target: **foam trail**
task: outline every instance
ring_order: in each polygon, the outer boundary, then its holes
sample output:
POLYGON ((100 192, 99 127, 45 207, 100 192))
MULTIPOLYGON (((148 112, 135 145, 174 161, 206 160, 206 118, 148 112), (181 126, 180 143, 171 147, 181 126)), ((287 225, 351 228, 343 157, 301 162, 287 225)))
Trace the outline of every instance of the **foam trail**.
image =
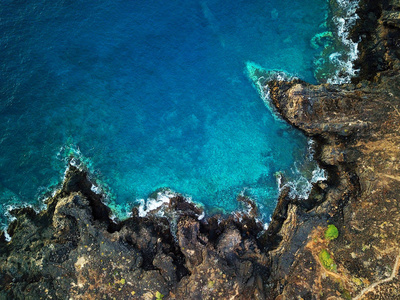
POLYGON ((4 226, 3 230, 6 242, 10 242, 11 241, 11 237, 8 233, 7 231, 8 227, 9 226, 5 227, 4 226))
POLYGON ((356 22, 359 17, 356 13, 359 4, 359 0, 336 0, 339 7, 338 13, 339 14, 333 17, 333 22, 336 27, 338 38, 345 47, 347 53, 342 54, 337 52, 330 55, 328 59, 338 67, 332 77, 328 78, 327 82, 331 84, 342 84, 350 82, 352 77, 356 76, 359 70, 354 68, 354 62, 358 57, 358 42, 353 42, 349 37, 351 28, 353 28, 356 22))

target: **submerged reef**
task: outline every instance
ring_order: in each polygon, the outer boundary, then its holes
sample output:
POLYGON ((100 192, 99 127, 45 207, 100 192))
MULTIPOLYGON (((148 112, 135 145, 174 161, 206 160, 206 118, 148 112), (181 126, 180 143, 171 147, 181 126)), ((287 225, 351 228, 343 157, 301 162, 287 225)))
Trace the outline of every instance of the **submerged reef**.
MULTIPOLYGON (((203 217, 203 210, 179 195, 169 196, 164 205, 140 217, 138 208, 133 209, 131 217, 124 221, 112 221, 110 209, 103 203, 103 195, 96 192, 85 171, 72 166, 68 169, 62 188, 47 200, 47 209, 37 213, 31 208, 16 209, 10 213, 16 218, 7 229, 12 241, 7 241, 5 232, 0 237, 0 299, 278 299, 398 299, 400 292, 400 164, 400 13, 400 1, 360 1, 357 13, 359 17, 352 33, 353 40, 359 41, 359 59, 354 63, 359 75, 351 83, 339 85, 324 84, 312 85, 298 79, 272 77, 259 87, 268 95, 273 107, 287 122, 301 130, 314 140, 315 158, 328 175, 327 181, 315 183, 307 200, 293 198, 288 188, 283 188, 267 231, 257 219, 256 209, 249 199, 240 198, 249 208, 248 212, 222 216, 203 217)), ((264 71, 253 66, 252 71, 259 78, 264 71)))

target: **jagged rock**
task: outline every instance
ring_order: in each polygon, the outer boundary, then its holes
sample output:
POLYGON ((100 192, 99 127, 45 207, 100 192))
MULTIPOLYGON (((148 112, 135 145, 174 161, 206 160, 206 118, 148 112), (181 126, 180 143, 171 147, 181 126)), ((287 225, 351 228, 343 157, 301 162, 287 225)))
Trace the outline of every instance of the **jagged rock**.
POLYGON ((252 264, 265 264, 265 257, 256 246, 257 242, 252 235, 241 233, 234 218, 229 218, 209 229, 220 233, 215 237, 206 230, 206 221, 197 218, 203 211, 190 202, 185 203, 185 198, 173 197, 163 210, 168 217, 159 216, 156 212, 145 217, 140 217, 136 214, 123 222, 115 223, 110 219, 110 209, 102 202, 103 196, 92 192, 92 185, 85 171, 70 165, 62 188, 52 197, 48 199, 48 209, 37 214, 28 207, 11 212, 18 219, 10 224, 8 232, 12 237, 11 242, 1 241, 0 266, 0 299, 21 299, 46 297, 56 299, 72 298, 77 299, 98 299, 99 294, 106 299, 116 297, 139 299, 154 299, 157 291, 173 299, 218 297, 222 294, 229 297, 254 294, 257 287, 248 284, 248 278, 257 274, 252 264), (169 222, 177 222, 172 228, 169 222), (220 241, 216 244, 212 244, 215 239, 220 241), (242 254, 235 252, 241 249, 242 254))
POLYGON ((400 292, 398 279, 400 239, 394 232, 399 232, 400 228, 396 223, 400 218, 398 211, 400 171, 397 163, 400 157, 399 111, 400 99, 399 53, 396 45, 400 42, 397 24, 400 15, 393 9, 397 2, 361 1, 359 12, 361 18, 355 30, 361 33, 360 56, 358 63, 361 69, 359 77, 354 80, 354 84, 338 86, 323 85, 315 86, 296 80, 289 82, 275 81, 269 83, 271 99, 284 119, 316 140, 316 158, 328 172, 328 185, 314 207, 306 211, 289 203, 285 211, 278 203, 275 218, 285 219, 270 229, 283 238, 275 249, 269 252, 272 262, 270 281, 276 290, 272 298, 285 299, 303 298, 346 299, 353 297, 359 299, 396 299, 400 292), (329 241, 323 237, 329 223, 335 224, 341 233, 337 239, 329 241), (327 250, 335 265, 334 271, 324 267, 320 254, 322 250, 327 250))
POLYGON ((185 218, 179 222, 177 237, 178 237, 179 245, 187 260, 188 265, 189 269, 199 265, 203 260, 202 254, 204 246, 200 243, 199 238, 200 223, 191 218, 185 218))

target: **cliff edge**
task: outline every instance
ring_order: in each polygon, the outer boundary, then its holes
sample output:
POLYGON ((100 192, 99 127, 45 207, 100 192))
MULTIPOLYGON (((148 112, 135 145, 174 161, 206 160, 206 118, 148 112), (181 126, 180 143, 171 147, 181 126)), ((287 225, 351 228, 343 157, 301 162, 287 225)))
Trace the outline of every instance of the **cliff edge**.
POLYGON ((360 56, 356 64, 360 70, 359 75, 352 84, 337 86, 325 84, 314 86, 298 80, 289 82, 277 81, 269 82, 268 86, 272 102, 284 119, 317 141, 316 159, 328 172, 327 184, 316 187, 308 200, 308 208, 302 209, 299 205, 288 204, 286 218, 279 233, 284 238, 275 250, 268 252, 272 262, 270 279, 274 286, 276 299, 396 299, 400 299, 399 269, 400 265, 400 214, 399 210, 400 178, 400 136, 399 132, 400 112, 399 36, 400 32, 400 3, 396 1, 361 1, 358 13, 361 17, 354 31, 354 39, 360 38, 360 56))

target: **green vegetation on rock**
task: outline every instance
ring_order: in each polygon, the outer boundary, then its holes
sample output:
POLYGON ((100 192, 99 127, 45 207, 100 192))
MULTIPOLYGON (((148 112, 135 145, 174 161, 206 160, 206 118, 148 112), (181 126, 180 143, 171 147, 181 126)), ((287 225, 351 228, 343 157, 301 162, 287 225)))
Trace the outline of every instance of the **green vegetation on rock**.
POLYGON ((319 258, 322 264, 327 270, 336 272, 337 270, 337 266, 334 262, 331 256, 327 250, 326 249, 322 249, 319 255, 319 258))
POLYGON ((336 226, 332 224, 330 224, 325 232, 325 238, 328 240, 333 240, 337 238, 339 234, 339 232, 336 226))
POLYGON ((156 294, 156 300, 162 300, 164 296, 164 295, 157 291, 156 294))
POLYGON ((344 290, 341 295, 343 298, 347 300, 351 300, 352 298, 350 292, 348 290, 344 290))

